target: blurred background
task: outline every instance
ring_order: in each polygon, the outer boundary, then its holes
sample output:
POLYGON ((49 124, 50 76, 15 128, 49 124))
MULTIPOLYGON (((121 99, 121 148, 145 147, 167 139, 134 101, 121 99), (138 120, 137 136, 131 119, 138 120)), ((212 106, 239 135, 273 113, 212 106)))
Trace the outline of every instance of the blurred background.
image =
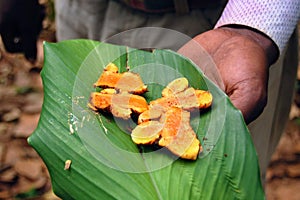
MULTIPOLYGON (((55 200, 59 198, 54 195, 52 191, 50 178, 47 170, 43 162, 39 156, 27 143, 27 137, 33 132, 37 125, 41 110, 43 99, 43 87, 40 74, 43 64, 43 41, 55 42, 55 23, 54 0, 40 0, 39 3, 44 6, 41 30, 37 30, 38 36, 36 55, 20 53, 15 49, 16 53, 9 53, 4 46, 3 42, 5 38, 0 39, 0 199, 42 199, 55 200)), ((295 91, 294 100, 290 112, 290 117, 276 151, 273 156, 268 169, 266 183, 266 195, 268 200, 300 200, 300 195, 299 191, 300 187, 300 63, 299 61, 298 80, 295 91)), ((298 36, 300 32, 298 28, 298 36)))

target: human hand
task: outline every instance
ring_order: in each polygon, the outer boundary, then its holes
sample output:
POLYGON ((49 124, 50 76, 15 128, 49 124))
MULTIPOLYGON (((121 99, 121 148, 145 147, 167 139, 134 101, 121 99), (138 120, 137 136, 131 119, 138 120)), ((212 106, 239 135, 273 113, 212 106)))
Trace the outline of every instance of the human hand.
POLYGON ((9 0, 11 1, 4 0, 0 0, 0 33, 5 47, 8 52, 13 53, 24 53, 26 58, 32 62, 36 59, 37 49, 36 44, 38 36, 42 28, 42 21, 45 15, 44 11, 44 7, 39 4, 37 0, 9 0))
POLYGON ((278 58, 278 52, 276 47, 270 39, 263 35, 254 31, 242 28, 229 28, 224 27, 208 31, 197 36, 181 48, 178 52, 188 57, 201 67, 202 64, 195 50, 195 45, 201 45, 211 56, 216 65, 224 85, 224 90, 231 100, 235 107, 241 110, 242 113, 247 124, 257 118, 261 113, 266 104, 267 100, 268 70, 269 66, 278 58))

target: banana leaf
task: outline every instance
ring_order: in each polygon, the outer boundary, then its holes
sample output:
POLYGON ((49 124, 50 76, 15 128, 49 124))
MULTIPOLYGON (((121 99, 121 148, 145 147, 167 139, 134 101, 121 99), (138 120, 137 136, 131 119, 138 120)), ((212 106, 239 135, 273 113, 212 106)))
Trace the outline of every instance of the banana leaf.
POLYGON ((264 199, 264 192, 261 183, 257 155, 248 130, 240 111, 234 107, 227 96, 212 82, 201 71, 192 61, 170 50, 161 50, 147 51, 88 40, 71 40, 57 43, 44 43, 44 66, 41 73, 44 89, 44 101, 38 126, 28 141, 40 155, 48 168, 51 178, 54 193, 63 199, 168 199, 172 200, 197 199, 264 199), (214 98, 213 105, 209 110, 193 113, 191 119, 191 125, 202 144, 203 150, 196 161, 183 160, 171 154, 164 148, 138 146, 131 141, 130 132, 136 125, 134 120, 121 120, 104 113, 95 113, 87 106, 91 92, 98 91, 92 85, 103 71, 105 66, 111 62, 115 63, 121 72, 128 70, 140 74, 144 82, 148 87, 148 91, 144 96, 148 102, 161 96, 161 90, 171 81, 179 77, 186 77, 192 87, 211 91, 214 98), (68 161, 70 166, 65 166, 68 161))

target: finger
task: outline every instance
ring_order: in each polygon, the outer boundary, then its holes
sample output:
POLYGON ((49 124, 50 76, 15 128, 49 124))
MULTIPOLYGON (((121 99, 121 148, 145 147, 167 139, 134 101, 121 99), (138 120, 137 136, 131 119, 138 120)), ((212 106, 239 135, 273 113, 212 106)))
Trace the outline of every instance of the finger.
POLYGON ((259 83, 260 81, 252 79, 249 79, 239 83, 234 89, 232 93, 228 94, 234 106, 242 112, 246 124, 248 124, 254 120, 262 113, 265 106, 266 106, 267 100, 267 91, 266 87, 262 87, 262 83, 259 83))

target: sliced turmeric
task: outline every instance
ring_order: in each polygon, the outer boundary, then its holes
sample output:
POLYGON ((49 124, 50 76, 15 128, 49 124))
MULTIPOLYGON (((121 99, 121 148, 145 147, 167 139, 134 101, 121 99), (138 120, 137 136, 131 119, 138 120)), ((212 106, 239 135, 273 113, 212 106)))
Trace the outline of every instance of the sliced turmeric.
POLYGON ((196 160, 201 148, 200 142, 197 138, 196 134, 190 125, 190 112, 174 107, 173 107, 166 111, 164 122, 163 121, 164 127, 161 132, 161 137, 158 143, 161 146, 168 148, 171 152, 180 157, 186 159, 196 160))
POLYGON ((139 144, 152 144, 159 139, 161 131, 163 128, 163 124, 160 123, 156 121, 148 121, 141 124, 134 129, 133 130, 131 134, 131 137, 134 143, 139 144))
POLYGON ((164 146, 166 146, 170 144, 172 139, 174 139, 179 132, 179 130, 183 130, 188 129, 183 126, 189 126, 189 121, 190 113, 179 108, 175 107, 170 107, 166 112, 162 122, 164 125, 164 129, 163 129, 161 134, 161 138, 159 141, 159 145, 164 146))
POLYGON ((141 113, 138 118, 138 124, 140 124, 144 122, 147 122, 153 120, 159 120, 161 118, 165 111, 164 107, 163 107, 159 105, 151 107, 149 109, 141 113))
POLYGON ((106 93, 107 90, 104 90, 104 92, 93 92, 90 97, 90 101, 89 108, 90 106, 93 110, 97 110, 110 111, 114 116, 125 119, 129 119, 131 116, 132 112, 139 114, 147 110, 148 110, 148 106, 147 102, 144 97, 137 95, 126 93, 106 93))
MULTIPOLYGON (((133 141, 137 144, 152 144, 156 141, 158 141, 158 145, 164 147, 168 148, 171 152, 180 157, 186 159, 196 160, 198 155, 201 148, 200 142, 197 138, 195 133, 190 125, 190 113, 182 109, 175 107, 170 107, 160 118, 143 122, 136 127, 132 132, 131 136, 133 141)), ((151 112, 151 109, 145 112, 151 112)))
POLYGON ((171 107, 176 107, 181 108, 185 110, 192 111, 196 109, 204 109, 209 107, 212 103, 213 99, 212 94, 208 91, 201 90, 197 90, 191 87, 188 87, 188 82, 186 78, 178 78, 167 85, 167 86, 162 92, 162 97, 158 99, 154 100, 150 102, 150 106, 160 105, 166 108, 171 107))
POLYGON ((94 87, 98 87, 102 88, 101 92, 95 92, 91 93, 90 98, 90 102, 88 105, 90 108, 96 111, 98 110, 107 111, 111 112, 115 117, 126 119, 130 118, 132 113, 140 114, 148 109, 148 105, 144 97, 138 95, 136 94, 141 94, 147 91, 147 86, 143 82, 140 76, 137 74, 129 72, 119 73, 118 68, 115 64, 109 63, 105 68, 103 72, 100 76, 96 83, 94 83, 94 87))
POLYGON ((190 112, 199 109, 205 109, 211 106, 213 99, 212 94, 207 91, 195 89, 189 86, 187 78, 178 78, 168 84, 162 91, 162 97, 152 101, 148 104, 144 97, 139 95, 147 91, 147 87, 142 81, 141 77, 137 74, 129 72, 118 73, 118 67, 114 64, 110 62, 106 67, 94 86, 103 88, 100 92, 95 92, 91 93, 89 107, 97 112, 99 110, 111 112, 115 117, 121 118, 126 120, 131 118, 132 113, 138 114, 137 126, 132 130, 131 137, 133 142, 140 145, 146 145, 157 144, 168 149, 174 154, 184 159, 196 160, 202 149, 201 144, 190 124, 190 112))
POLYGON ((172 153, 179 156, 184 159, 196 160, 198 155, 202 150, 201 144, 190 124, 190 111, 198 109, 205 109, 211 106, 213 98, 210 92, 202 90, 196 90, 188 85, 188 80, 185 78, 178 78, 168 84, 162 91, 162 97, 150 102, 149 109, 139 115, 137 127, 133 130, 132 138, 135 143, 140 144, 153 144, 155 141, 160 146, 168 148, 172 153), (154 121, 156 125, 156 127, 160 124, 164 125, 162 129, 156 129, 155 133, 152 132, 154 121), (137 142, 137 135, 142 139, 137 142))
POLYGON ((116 65, 112 63, 109 63, 105 68, 103 72, 100 76, 98 80, 94 83, 94 87, 109 88, 113 88, 121 92, 125 92, 137 94, 142 94, 146 92, 147 91, 147 87, 143 82, 139 74, 128 72, 118 73, 118 69, 116 65))
POLYGON ((162 96, 165 97, 169 96, 174 95, 187 89, 188 87, 188 80, 185 78, 178 78, 174 80, 167 85, 166 88, 164 88, 162 92, 162 96))
POLYGON ((210 107, 212 104, 213 98, 212 94, 208 91, 202 90, 195 90, 195 91, 197 98, 199 106, 199 108, 205 109, 210 107))

